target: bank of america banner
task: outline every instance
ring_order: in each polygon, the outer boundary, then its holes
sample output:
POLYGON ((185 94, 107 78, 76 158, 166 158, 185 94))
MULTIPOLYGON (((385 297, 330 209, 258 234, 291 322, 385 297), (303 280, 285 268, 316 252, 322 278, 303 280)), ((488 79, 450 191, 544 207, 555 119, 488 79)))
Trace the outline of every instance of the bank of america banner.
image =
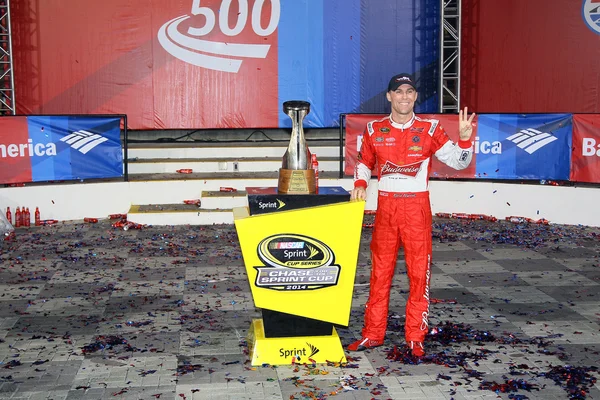
POLYGON ((67 116, 14 116, 16 117, 0 117, 0 184, 13 183, 104 178, 119 177, 123 176, 123 161, 120 137, 120 126, 121 118, 117 117, 67 116))
POLYGON ((600 114, 575 114, 573 117, 573 145, 571 175, 571 180, 582 182, 600 183, 600 114))
POLYGON ((477 135, 475 142, 476 160, 476 173, 482 177, 493 179, 545 179, 568 180, 570 171, 572 126, 572 114, 485 114, 479 116, 477 135))
POLYGON ((311 103, 311 111, 305 120, 305 127, 336 127, 340 112, 385 112, 388 105, 384 95, 390 77, 400 72, 416 73, 419 85, 420 112, 436 112, 437 106, 440 4, 435 1, 361 0, 114 0, 94 1, 71 0, 17 1, 11 4, 15 83, 18 93, 17 114, 127 114, 130 129, 175 129, 268 128, 291 127, 291 119, 281 111, 284 100, 303 100, 311 103))
MULTIPOLYGON (((470 167, 461 171, 456 171, 435 160, 429 177, 436 178, 503 179, 509 180, 524 179, 569 180, 571 168, 571 148, 573 133, 572 114, 485 114, 477 116, 473 137, 475 154, 470 167)), ((385 115, 371 115, 351 114, 346 116, 345 175, 352 175, 365 126, 368 121, 385 117, 385 115)), ((458 119, 457 115, 431 114, 420 116, 439 120, 452 140, 458 141, 458 119)), ((597 134, 591 136, 591 124, 586 130, 580 143, 587 143, 584 153, 591 154, 599 151, 596 142, 597 134)), ((594 172, 585 172, 591 176, 598 173, 597 169, 600 165, 594 164, 590 167, 594 172)), ((596 159, 592 157, 588 160, 590 165, 596 159)))

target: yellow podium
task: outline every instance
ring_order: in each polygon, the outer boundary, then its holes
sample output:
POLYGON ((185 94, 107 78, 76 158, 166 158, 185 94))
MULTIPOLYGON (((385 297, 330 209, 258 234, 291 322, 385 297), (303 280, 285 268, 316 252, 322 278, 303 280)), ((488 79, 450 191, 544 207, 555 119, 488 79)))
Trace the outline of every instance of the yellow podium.
POLYGON ((251 202, 250 207, 234 208, 234 220, 255 306, 262 309, 263 318, 253 321, 248 334, 248 343, 252 365, 288 365, 294 363, 305 363, 346 362, 345 355, 334 325, 348 326, 364 210, 364 201, 349 201, 344 198, 327 196, 327 190, 320 189, 320 196, 308 195, 263 195, 251 202), (251 215, 251 209, 261 210, 261 205, 272 204, 278 211, 251 215), (302 203, 301 208, 281 212, 282 207, 298 201, 302 203), (313 201, 326 203, 321 205, 306 206, 313 201))

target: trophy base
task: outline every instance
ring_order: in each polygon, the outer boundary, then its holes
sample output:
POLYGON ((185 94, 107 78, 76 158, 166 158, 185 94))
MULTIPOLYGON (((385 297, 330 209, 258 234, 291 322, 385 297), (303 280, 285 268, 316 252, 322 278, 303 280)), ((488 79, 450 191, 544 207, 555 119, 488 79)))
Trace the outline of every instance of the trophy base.
POLYGON ((282 168, 279 170, 278 191, 279 194, 316 194, 316 184, 315 173, 313 169, 305 170, 291 170, 282 168))

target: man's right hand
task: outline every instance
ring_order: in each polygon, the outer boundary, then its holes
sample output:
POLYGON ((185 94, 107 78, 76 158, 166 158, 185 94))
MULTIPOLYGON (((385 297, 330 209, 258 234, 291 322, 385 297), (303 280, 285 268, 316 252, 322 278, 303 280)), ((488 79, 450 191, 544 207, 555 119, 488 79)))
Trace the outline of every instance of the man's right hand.
POLYGON ((355 187, 351 192, 351 200, 366 200, 366 192, 365 188, 361 187, 355 187))

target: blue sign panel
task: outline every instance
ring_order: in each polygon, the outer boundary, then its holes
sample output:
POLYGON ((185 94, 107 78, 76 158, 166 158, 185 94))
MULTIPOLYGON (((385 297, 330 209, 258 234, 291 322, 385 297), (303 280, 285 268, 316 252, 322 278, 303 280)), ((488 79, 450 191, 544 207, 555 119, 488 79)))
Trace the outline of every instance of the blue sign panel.
POLYGON ((31 116, 27 118, 30 142, 36 156, 31 159, 32 181, 67 180, 119 177, 123 176, 123 164, 122 149, 120 137, 120 117, 70 116, 31 116))
MULTIPOLYGON (((367 0, 296 0, 282 2, 278 33, 278 104, 291 100, 301 100, 311 102, 311 109, 304 121, 304 127, 339 127, 339 113, 389 113, 391 107, 385 96, 389 79, 396 74, 403 72, 414 74, 417 81, 419 97, 415 110, 420 113, 433 113, 439 110, 438 86, 439 30, 440 1, 423 1, 411 2, 392 0, 371 1, 367 0)), ((279 127, 291 127, 291 119, 279 109, 279 127)))
POLYGON ((486 114, 478 116, 478 124, 477 137, 475 142, 476 160, 476 172, 478 177, 493 179, 544 179, 569 180, 569 175, 572 135, 572 114, 486 114))

